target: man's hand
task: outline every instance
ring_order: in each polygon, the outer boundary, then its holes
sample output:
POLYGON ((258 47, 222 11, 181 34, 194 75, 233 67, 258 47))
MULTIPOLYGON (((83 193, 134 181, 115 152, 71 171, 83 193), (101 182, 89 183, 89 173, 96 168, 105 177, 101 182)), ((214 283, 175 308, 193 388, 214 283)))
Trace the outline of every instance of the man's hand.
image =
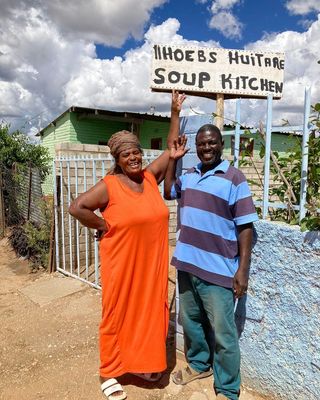
POLYGON ((174 140, 173 146, 171 147, 170 152, 170 158, 176 161, 183 157, 189 150, 189 148, 186 148, 187 140, 187 138, 185 134, 179 136, 178 140, 174 140))
POLYGON ((239 252, 240 257, 239 262, 239 267, 234 277, 233 284, 234 293, 236 298, 242 297, 247 291, 249 275, 249 270, 251 254, 253 229, 253 223, 248 223, 238 226, 237 227, 238 234, 239 252))
POLYGON ((233 287, 234 293, 236 298, 239 298, 248 292, 247 291, 248 285, 249 271, 247 270, 238 269, 238 270, 235 275, 233 281, 233 287))
POLYGON ((185 99, 186 99, 186 95, 184 94, 179 94, 179 92, 174 90, 172 90, 172 96, 171 109, 171 113, 175 113, 179 114, 182 108, 182 105, 185 99))

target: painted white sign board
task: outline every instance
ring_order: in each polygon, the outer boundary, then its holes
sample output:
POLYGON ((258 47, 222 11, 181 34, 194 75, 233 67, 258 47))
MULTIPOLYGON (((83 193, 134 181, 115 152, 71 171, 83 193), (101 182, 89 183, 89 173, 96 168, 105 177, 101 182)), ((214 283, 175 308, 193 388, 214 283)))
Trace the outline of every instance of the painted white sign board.
POLYGON ((235 50, 216 48, 168 45, 154 45, 153 50, 151 86, 153 91, 164 91, 168 92, 174 89, 187 93, 211 97, 219 93, 224 94, 224 98, 239 97, 257 98, 266 97, 270 94, 276 99, 281 98, 283 91, 284 53, 277 53, 254 51, 235 50))

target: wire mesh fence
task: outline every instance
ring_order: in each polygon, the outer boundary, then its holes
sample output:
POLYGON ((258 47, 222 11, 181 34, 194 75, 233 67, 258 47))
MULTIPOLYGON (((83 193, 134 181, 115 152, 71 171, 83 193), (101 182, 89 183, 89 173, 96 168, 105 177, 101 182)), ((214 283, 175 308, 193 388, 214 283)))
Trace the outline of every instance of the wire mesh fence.
POLYGON ((41 180, 39 170, 31 165, 27 166, 19 164, 13 164, 15 165, 11 168, 0 166, 1 184, 1 211, 0 215, 2 228, 11 226, 20 225, 27 221, 37 224, 42 224, 46 223, 45 215, 42 211, 41 203, 43 202, 43 197, 41 187, 41 180))
POLYGON ((44 267, 53 270, 54 264, 52 239, 55 233, 51 230, 54 226, 52 207, 54 202, 48 197, 44 197, 42 193, 41 186, 42 181, 39 169, 29 165, 15 164, 10 168, 0 165, 0 237, 7 235, 12 246, 18 255, 30 259, 34 268, 44 267))

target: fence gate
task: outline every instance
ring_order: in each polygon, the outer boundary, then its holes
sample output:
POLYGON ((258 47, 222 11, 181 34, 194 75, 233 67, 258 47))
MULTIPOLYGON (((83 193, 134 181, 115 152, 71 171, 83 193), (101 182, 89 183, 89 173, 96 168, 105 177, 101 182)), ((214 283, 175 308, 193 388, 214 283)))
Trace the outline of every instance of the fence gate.
MULTIPOLYGON (((68 209, 72 201, 80 194, 86 191, 104 177, 113 164, 113 157, 108 153, 106 156, 98 158, 89 155, 80 157, 61 156, 56 158, 53 165, 54 187, 55 232, 55 244, 56 262, 57 270, 66 275, 76 278, 97 288, 100 288, 100 282, 99 243, 94 239, 95 230, 84 227, 75 219, 69 214, 68 209)), ((159 151, 147 151, 143 157, 143 161, 145 165, 151 162, 159 155, 159 151)), ((99 215, 99 211, 95 212, 99 215)))

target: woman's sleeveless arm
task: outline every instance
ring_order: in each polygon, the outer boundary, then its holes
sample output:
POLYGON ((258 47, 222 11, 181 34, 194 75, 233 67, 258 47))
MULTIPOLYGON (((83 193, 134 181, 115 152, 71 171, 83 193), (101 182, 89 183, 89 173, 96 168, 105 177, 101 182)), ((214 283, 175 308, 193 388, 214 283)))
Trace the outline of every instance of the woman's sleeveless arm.
POLYGON ((94 186, 86 192, 77 197, 71 204, 69 208, 70 214, 80 221, 85 227, 96 229, 100 231, 106 231, 107 227, 106 222, 95 214, 94 211, 98 209, 104 208, 107 206, 109 199, 108 192, 105 180, 101 180, 94 186))

